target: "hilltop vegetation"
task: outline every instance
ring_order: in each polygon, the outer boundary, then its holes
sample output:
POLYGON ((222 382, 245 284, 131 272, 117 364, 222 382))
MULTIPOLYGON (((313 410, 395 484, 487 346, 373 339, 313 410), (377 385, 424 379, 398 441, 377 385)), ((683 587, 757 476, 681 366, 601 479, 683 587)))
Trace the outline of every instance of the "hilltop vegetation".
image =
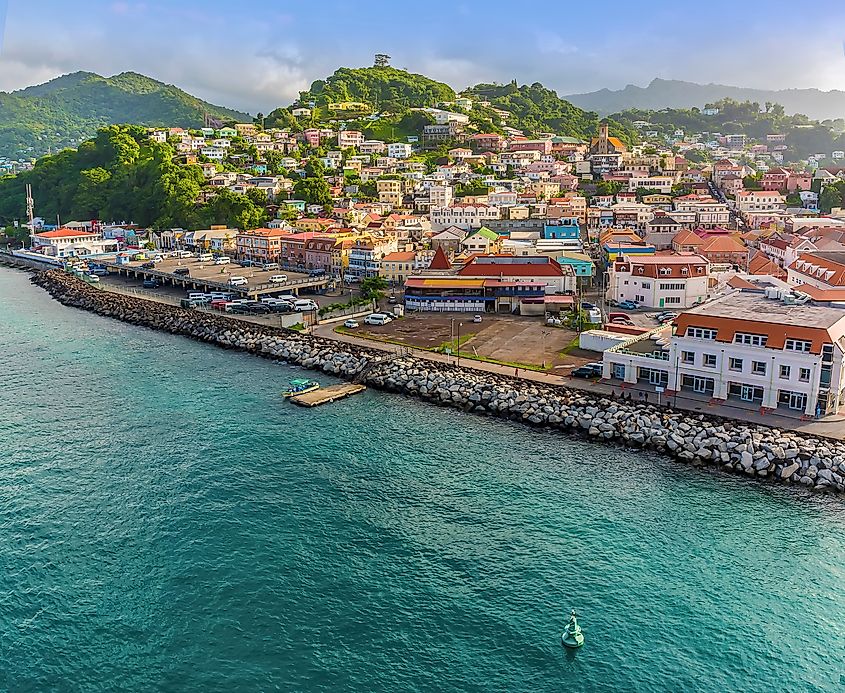
MULTIPOLYGON (((586 139, 597 134, 599 117, 596 113, 585 111, 558 96, 556 92, 538 83, 519 86, 513 81, 508 84, 479 84, 467 89, 464 93, 490 102, 491 106, 509 112, 511 116, 506 118, 505 124, 523 131, 530 136, 551 132, 586 139)), ((630 144, 638 138, 634 129, 612 118, 608 119, 612 133, 630 144)), ((490 118, 496 118, 495 114, 489 114, 490 118)))
POLYGON ((12 93, 0 92, 0 155, 11 159, 35 157, 70 146, 94 135, 100 126, 121 123, 152 126, 200 127, 205 113, 221 119, 239 121, 250 118, 247 114, 213 105, 192 96, 174 86, 165 84, 139 74, 129 72, 107 78, 91 73, 79 72, 60 77, 49 82, 12 93))
POLYGON ((307 104, 312 101, 318 106, 325 106, 329 103, 350 102, 363 102, 368 104, 375 110, 404 110, 410 107, 435 106, 438 102, 455 100, 455 92, 450 86, 422 75, 391 67, 374 66, 362 68, 339 68, 327 79, 314 81, 309 90, 300 94, 300 103, 307 104))
POLYGON ((216 223, 245 228, 259 226, 267 217, 261 201, 250 195, 238 195, 224 189, 204 205, 197 202, 205 178, 198 166, 181 166, 173 162, 174 152, 170 145, 151 141, 144 128, 137 126, 108 126, 100 130, 95 138, 81 144, 77 150, 66 150, 39 160, 33 170, 0 180, 0 227, 25 217, 25 185, 31 183, 39 217, 54 219, 58 214, 64 219, 119 219, 157 228, 177 227, 202 228, 216 223))
POLYGON ((648 129, 656 131, 663 136, 671 136, 678 129, 683 131, 685 135, 709 133, 734 134, 744 134, 751 138, 765 141, 766 134, 777 133, 786 135, 788 158, 803 159, 815 153, 821 152, 829 154, 832 150, 845 148, 845 137, 841 134, 845 127, 845 121, 840 120, 818 123, 801 114, 787 115, 783 106, 777 103, 767 102, 762 106, 757 102, 739 102, 732 99, 724 99, 705 105, 707 109, 719 109, 716 115, 705 115, 701 109, 628 110, 614 116, 630 127, 634 121, 644 121, 649 123, 648 129))

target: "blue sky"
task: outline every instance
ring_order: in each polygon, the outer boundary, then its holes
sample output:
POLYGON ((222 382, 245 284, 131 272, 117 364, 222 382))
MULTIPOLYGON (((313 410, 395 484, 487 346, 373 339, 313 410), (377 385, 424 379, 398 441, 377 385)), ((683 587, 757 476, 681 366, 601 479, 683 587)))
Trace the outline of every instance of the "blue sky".
POLYGON ((497 0, 424 3, 404 0, 222 2, 218 0, 0 0, 0 28, 6 4, 5 34, 0 40, 0 90, 18 89, 71 71, 86 70, 108 75, 131 69, 179 86, 213 102, 254 112, 288 104, 300 90, 341 66, 368 66, 377 51, 393 55, 392 64, 446 81, 457 88, 484 81, 542 82, 563 94, 647 83, 655 77, 768 88, 809 87, 845 89, 845 0, 817 0, 804 7, 793 0, 710 0, 703 2, 652 0, 646 3, 529 0, 519 3, 497 0))

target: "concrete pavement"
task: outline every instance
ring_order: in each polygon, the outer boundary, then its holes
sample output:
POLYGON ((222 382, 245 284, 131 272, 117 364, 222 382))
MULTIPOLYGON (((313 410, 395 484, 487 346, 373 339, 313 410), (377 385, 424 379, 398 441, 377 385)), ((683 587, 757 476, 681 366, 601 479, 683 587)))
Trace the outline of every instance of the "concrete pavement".
MULTIPOLYGON (((798 431, 808 435, 838 439, 845 439, 845 417, 838 416, 806 421, 776 413, 761 414, 758 410, 754 410, 730 403, 711 404, 709 400, 700 398, 683 392, 669 398, 664 396, 660 403, 675 409, 713 415, 781 429, 798 431)), ((629 397, 637 401, 647 394, 649 403, 658 404, 654 390, 627 384, 623 387, 619 384, 574 378, 566 375, 520 369, 461 357, 460 362, 461 367, 478 371, 518 377, 528 381, 583 390, 615 397, 629 397)), ((456 364, 458 359, 454 356, 370 340, 334 331, 334 325, 319 325, 312 330, 314 334, 325 338, 394 353, 400 350, 408 350, 416 357, 442 363, 456 364)))

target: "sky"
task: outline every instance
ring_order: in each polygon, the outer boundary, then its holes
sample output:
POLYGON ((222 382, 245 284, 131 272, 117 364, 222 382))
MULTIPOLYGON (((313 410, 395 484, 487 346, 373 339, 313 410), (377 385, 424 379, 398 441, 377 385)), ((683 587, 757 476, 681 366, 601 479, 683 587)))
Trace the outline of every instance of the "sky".
POLYGON ((404 0, 312 1, 268 0, 258 3, 212 0, 0 0, 0 91, 10 91, 46 81, 61 74, 83 70, 108 76, 130 70, 173 84, 213 103, 254 113, 288 104, 315 79, 322 79, 340 66, 358 67, 372 64, 374 52, 389 53, 393 65, 447 82, 457 90, 480 81, 542 83, 563 95, 635 84, 645 87, 654 77, 762 88, 812 87, 845 90, 845 0, 816 0, 804 11, 792 0, 709 0, 705 2, 651 0, 647 2, 539 0, 518 3, 499 0, 453 0, 429 3, 404 0))

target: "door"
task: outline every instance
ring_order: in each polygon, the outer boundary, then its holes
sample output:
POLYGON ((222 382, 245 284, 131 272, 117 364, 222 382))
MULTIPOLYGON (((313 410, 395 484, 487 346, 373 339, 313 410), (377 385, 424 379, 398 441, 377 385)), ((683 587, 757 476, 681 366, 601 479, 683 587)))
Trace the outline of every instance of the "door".
POLYGON ((740 395, 740 399, 744 401, 753 401, 754 395, 752 387, 747 385, 743 385, 741 389, 740 395))
POLYGON ((660 298, 662 299, 659 299, 659 307, 662 308, 663 308, 665 303, 665 299, 664 298, 660 298))
POLYGON ((807 395, 802 393, 791 393, 789 399, 789 408, 796 410, 801 410, 805 409, 807 400, 807 395))
POLYGON ((624 380, 625 376, 625 364, 613 364, 613 370, 612 377, 620 380, 624 380))
POLYGON ((649 382, 651 385, 658 386, 664 385, 668 383, 668 373, 662 371, 656 370, 651 370, 649 374, 649 382))
POLYGON ((706 393, 707 387, 707 379, 700 377, 694 377, 693 382, 693 391, 697 393, 706 393))

